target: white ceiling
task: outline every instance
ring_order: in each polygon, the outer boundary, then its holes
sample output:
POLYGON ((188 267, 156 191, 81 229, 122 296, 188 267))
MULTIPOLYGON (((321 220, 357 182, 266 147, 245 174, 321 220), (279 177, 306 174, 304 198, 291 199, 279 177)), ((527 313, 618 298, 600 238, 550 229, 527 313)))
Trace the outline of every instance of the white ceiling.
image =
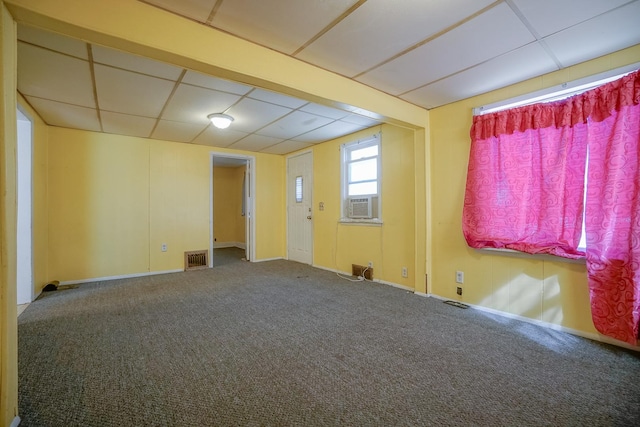
MULTIPOLYGON (((311 1, 289 0, 143 0, 148 4, 221 30, 355 80, 428 109, 476 95, 582 62, 640 43, 640 0, 333 0, 311 1)), ((270 153, 283 154, 378 124, 363 116, 201 74, 181 68, 27 27, 19 26, 18 89, 48 124, 59 126, 270 153), (211 127, 205 116, 214 112, 225 112, 236 118, 231 127, 223 131, 211 127)))

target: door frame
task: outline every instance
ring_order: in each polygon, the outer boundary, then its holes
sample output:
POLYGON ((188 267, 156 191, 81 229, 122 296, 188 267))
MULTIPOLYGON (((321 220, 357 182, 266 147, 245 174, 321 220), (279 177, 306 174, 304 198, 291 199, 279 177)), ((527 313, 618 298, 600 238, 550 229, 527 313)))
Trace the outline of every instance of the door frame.
MULTIPOLYGON (((311 190, 311 196, 310 200, 311 214, 313 219, 314 211, 313 209, 314 205, 313 199, 314 195, 313 188, 313 163, 314 159, 312 150, 306 150, 286 156, 286 187, 285 191, 286 209, 286 243, 287 247, 286 251, 287 259, 290 260, 289 251, 289 236, 290 232, 289 227, 289 193, 290 189, 289 170, 289 161, 293 158, 308 154, 311 156, 311 169, 309 172, 309 183, 311 190)), ((314 229, 312 221, 311 230, 311 246, 310 250, 311 254, 311 262, 309 265, 314 265, 314 229)))
POLYGON ((249 220, 249 228, 245 225, 247 232, 245 238, 250 262, 256 262, 256 229, 255 190, 256 186, 255 171, 255 156, 243 155, 214 151, 210 151, 210 176, 209 180, 210 190, 210 201, 209 206, 210 210, 209 221, 210 240, 209 249, 210 253, 209 262, 209 268, 213 268, 214 234, 213 226, 214 222, 214 211, 213 207, 214 201, 214 189, 213 180, 214 158, 226 158, 246 161, 247 169, 249 172, 250 178, 247 183, 247 189, 249 195, 245 213, 245 223, 249 220))
POLYGON ((23 304, 31 303, 35 298, 34 273, 34 264, 33 213, 33 159, 34 123, 33 119, 21 106, 17 105, 17 121, 16 125, 17 133, 16 162, 16 230, 17 234, 16 247, 16 282, 17 304, 23 304), (20 233, 22 221, 19 219, 27 214, 28 226, 27 237, 20 233), (19 122, 28 123, 28 135, 20 130, 21 126, 19 122), (21 185, 20 177, 27 177, 28 189, 21 185), (24 153, 22 149, 26 138, 28 138, 28 153, 24 153), (28 283, 23 282, 22 272, 28 272, 28 283), (20 299, 28 295, 28 301, 20 299), (29 202, 21 206, 20 201, 29 202), (23 170, 27 165, 27 172, 23 170))

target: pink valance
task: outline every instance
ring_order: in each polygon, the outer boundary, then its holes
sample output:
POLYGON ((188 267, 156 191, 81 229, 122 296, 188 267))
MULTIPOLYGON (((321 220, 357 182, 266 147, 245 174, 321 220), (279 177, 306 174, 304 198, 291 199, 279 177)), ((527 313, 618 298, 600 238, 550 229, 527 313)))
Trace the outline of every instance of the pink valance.
POLYGON ((640 104, 640 70, 627 75, 622 78, 569 98, 554 102, 534 104, 474 117, 471 132, 471 140, 482 140, 503 135, 507 135, 532 129, 572 127, 577 124, 586 123, 587 119, 599 122, 609 117, 612 111, 619 111, 622 107, 640 104))

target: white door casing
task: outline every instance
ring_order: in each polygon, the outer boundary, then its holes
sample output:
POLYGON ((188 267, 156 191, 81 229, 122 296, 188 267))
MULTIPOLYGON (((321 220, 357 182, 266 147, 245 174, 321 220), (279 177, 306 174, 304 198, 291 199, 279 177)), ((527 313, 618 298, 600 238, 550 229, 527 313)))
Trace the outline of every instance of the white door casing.
POLYGON ((17 304, 24 304, 32 302, 34 290, 33 281, 33 257, 32 248, 33 244, 32 221, 32 134, 33 126, 31 120, 18 109, 17 114, 18 119, 17 124, 18 137, 17 156, 17 258, 16 275, 17 291, 17 304))
POLYGON ((313 231, 312 202, 312 169, 313 163, 311 151, 287 158, 287 237, 288 259, 307 264, 313 264, 313 231))

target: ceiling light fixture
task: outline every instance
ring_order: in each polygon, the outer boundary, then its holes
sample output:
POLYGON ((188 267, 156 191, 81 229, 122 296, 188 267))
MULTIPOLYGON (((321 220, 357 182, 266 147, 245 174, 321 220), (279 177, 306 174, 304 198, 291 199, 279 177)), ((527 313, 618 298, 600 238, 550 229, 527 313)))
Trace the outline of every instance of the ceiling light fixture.
POLYGON ((234 118, 228 115, 220 113, 215 113, 207 116, 214 126, 220 129, 225 129, 230 126, 231 122, 233 122, 234 118))

